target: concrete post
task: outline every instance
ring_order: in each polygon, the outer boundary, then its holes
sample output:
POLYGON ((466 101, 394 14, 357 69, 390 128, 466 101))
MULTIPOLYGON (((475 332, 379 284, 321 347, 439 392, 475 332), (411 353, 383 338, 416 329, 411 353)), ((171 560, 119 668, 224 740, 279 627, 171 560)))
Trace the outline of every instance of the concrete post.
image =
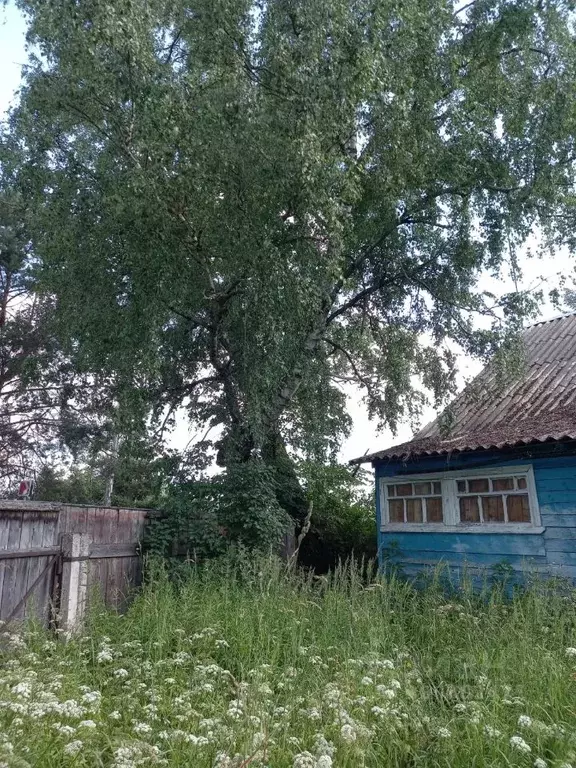
POLYGON ((61 536, 61 544, 63 557, 60 607, 60 626, 68 635, 81 630, 86 606, 88 582, 88 570, 91 538, 88 534, 66 533, 61 536))

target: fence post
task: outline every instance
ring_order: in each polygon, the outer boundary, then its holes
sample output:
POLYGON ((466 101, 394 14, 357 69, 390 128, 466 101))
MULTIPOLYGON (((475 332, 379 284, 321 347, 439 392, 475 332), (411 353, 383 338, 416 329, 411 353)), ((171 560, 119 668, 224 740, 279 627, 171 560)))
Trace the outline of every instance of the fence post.
POLYGON ((89 559, 91 539, 89 534, 66 533, 61 536, 61 543, 63 559, 60 608, 60 626, 68 634, 81 630, 85 611, 87 596, 89 559))

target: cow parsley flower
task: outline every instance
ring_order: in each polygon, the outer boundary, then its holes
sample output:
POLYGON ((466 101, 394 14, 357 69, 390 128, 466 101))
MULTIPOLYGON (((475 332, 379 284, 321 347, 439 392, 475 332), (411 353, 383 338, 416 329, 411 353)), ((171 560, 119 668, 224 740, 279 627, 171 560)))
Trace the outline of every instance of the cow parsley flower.
POLYGON ((89 720, 84 720, 78 723, 78 728, 87 728, 92 729, 97 728, 97 724, 93 720, 87 719, 89 720))
POLYGON ((384 685, 378 685, 376 688, 377 693, 384 698, 391 700, 395 698, 396 695, 395 690, 384 685))
POLYGON ((128 671, 124 668, 120 668, 115 670, 113 674, 117 678, 124 679, 128 677, 129 675, 128 671))
POLYGON ((566 656, 571 657, 576 656, 576 648, 572 647, 568 647, 567 649, 566 647, 565 654, 566 656))
POLYGON ((139 722, 134 725, 133 729, 136 734, 142 736, 149 735, 152 731, 152 727, 147 723, 139 722))
POLYGON ((437 735, 441 738, 449 738, 451 737, 451 733, 449 729, 445 727, 439 727, 437 731, 437 735))
POLYGON ((108 715, 109 718, 113 720, 120 720, 122 717, 121 713, 119 711, 115 710, 108 715))
POLYGON ((360 682, 361 685, 368 686, 373 684, 373 682, 372 678, 366 676, 362 678, 360 682))
POLYGON ((533 764, 534 768, 547 768, 547 764, 546 761, 541 758, 536 758, 533 764))
POLYGON ((80 752, 83 747, 83 742, 79 740, 75 740, 67 744, 64 748, 64 754, 74 756, 80 752))
POLYGON ((335 751, 335 748, 333 744, 327 740, 323 734, 317 734, 314 747, 315 752, 318 757, 325 755, 332 757, 335 751))
POLYGON ((531 728, 533 724, 532 720, 529 716, 525 715, 520 715, 518 719, 518 726, 524 728, 531 728))
POLYGON ((515 749, 523 753, 527 754, 531 752, 531 748, 521 736, 515 735, 510 738, 510 745, 515 749))
POLYGON ((323 755, 318 758, 316 764, 316 768, 332 768, 332 758, 328 755, 323 755))
POLYGON ((340 730, 341 739, 348 743, 352 743, 356 741, 357 735, 356 731, 352 725, 348 724, 343 724, 340 730))
POLYGON ((296 755, 295 756, 293 762, 293 768, 316 768, 316 760, 310 752, 305 751, 296 755))
POLYGON ((97 662, 101 664, 113 661, 113 654, 109 648, 104 648, 97 654, 96 658, 97 662))

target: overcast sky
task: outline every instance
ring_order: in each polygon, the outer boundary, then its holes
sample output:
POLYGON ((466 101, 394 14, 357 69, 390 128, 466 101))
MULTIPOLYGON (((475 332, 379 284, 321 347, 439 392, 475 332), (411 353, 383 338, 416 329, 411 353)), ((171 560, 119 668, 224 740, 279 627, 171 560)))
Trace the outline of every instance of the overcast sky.
MULTIPOLYGON (((22 65, 26 62, 25 37, 25 22, 13 3, 9 3, 6 8, 0 8, 0 114, 6 111, 15 98, 15 94, 19 85, 22 65)), ((345 460, 410 439, 412 431, 409 425, 403 425, 394 437, 389 431, 378 432, 375 424, 368 420, 366 410, 361 399, 361 393, 351 390, 349 401, 349 410, 354 422, 353 432, 342 447, 341 458, 345 460)), ((536 259, 525 259, 521 265, 524 272, 521 288, 527 288, 539 285, 551 290, 557 283, 559 274, 569 269, 572 276, 574 269, 573 263, 568 260, 567 255, 548 254, 544 260, 536 259)), ((460 364, 460 382, 462 383, 480 370, 477 362, 462 358, 460 364)), ((487 277, 485 287, 496 292, 511 290, 512 285, 500 280, 497 285, 487 277)), ((546 319, 557 313, 547 304, 542 307, 541 316, 546 319)), ((187 442, 186 427, 184 423, 179 426, 178 433, 179 442, 187 442)), ((434 417, 434 412, 430 409, 423 417, 423 424, 434 417)))

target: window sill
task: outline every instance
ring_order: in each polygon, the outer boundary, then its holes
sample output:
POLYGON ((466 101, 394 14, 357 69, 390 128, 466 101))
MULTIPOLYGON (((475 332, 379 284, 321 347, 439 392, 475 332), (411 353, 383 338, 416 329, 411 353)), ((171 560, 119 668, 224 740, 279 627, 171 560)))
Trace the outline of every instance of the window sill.
POLYGON ((410 523, 408 524, 388 524, 381 527, 381 533, 427 533, 450 534, 465 534, 469 533, 480 534, 527 534, 534 535, 543 533, 545 529, 543 526, 534 526, 530 524, 489 524, 467 525, 451 526, 440 524, 416 523, 410 523))

